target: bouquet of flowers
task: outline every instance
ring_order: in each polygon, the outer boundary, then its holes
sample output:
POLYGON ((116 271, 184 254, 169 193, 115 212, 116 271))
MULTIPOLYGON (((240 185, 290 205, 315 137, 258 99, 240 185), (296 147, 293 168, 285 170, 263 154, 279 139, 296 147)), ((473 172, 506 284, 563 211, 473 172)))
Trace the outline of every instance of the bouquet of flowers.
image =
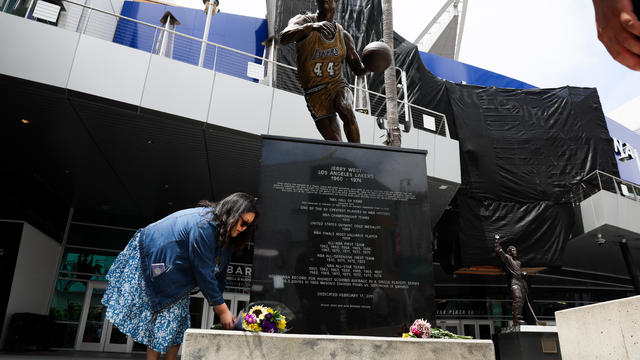
POLYGON ((281 333, 286 331, 286 318, 279 311, 263 305, 256 305, 251 307, 248 313, 243 316, 242 323, 242 329, 249 331, 256 332, 281 333))
POLYGON ((423 319, 416 319, 410 329, 409 333, 403 333, 402 336, 404 338, 433 338, 456 339, 472 339, 472 337, 470 336, 457 335, 446 330, 433 327, 431 327, 431 324, 423 319))

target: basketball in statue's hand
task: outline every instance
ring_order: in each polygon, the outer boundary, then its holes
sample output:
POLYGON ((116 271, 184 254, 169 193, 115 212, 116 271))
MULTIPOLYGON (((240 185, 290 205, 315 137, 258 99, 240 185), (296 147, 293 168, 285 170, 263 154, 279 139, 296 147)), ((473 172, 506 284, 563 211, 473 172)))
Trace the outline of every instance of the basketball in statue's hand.
POLYGON ((382 72, 391 64, 392 58, 392 52, 389 46, 383 42, 378 41, 369 43, 363 50, 362 53, 362 61, 367 70, 371 72, 382 72))

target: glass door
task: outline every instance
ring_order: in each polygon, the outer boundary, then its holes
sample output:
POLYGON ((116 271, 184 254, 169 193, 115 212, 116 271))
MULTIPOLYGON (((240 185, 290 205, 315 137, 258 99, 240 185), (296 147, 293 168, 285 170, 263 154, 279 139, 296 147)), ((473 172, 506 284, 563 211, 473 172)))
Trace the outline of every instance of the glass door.
POLYGON ((490 340, 493 333, 493 325, 492 321, 488 320, 461 320, 460 323, 461 325, 462 335, 471 336, 475 339, 488 339, 490 340))
POLYGON ((489 320, 477 320, 477 327, 478 325, 477 331, 478 339, 492 339, 493 329, 493 322, 489 320))
MULTIPOLYGON (((191 327, 194 328, 210 329, 219 320, 213 309, 203 297, 202 293, 198 292, 197 294, 191 295, 190 302, 191 323, 191 327)), ((225 302, 233 315, 237 316, 240 311, 244 309, 249 302, 249 294, 229 293, 224 292, 223 295, 225 302)))
MULTIPOLYGON (((237 317, 240 311, 244 309, 249 303, 249 294, 231 293, 223 293, 223 296, 228 307, 232 314, 237 317)), ((219 318, 218 317, 213 310, 213 307, 209 307, 207 323, 207 328, 211 328, 215 324, 219 322, 219 318)))
POLYGON ((132 348, 133 344, 132 339, 122 332, 109 321, 105 319, 105 323, 104 325, 107 330, 105 340, 104 347, 102 351, 109 352, 130 352, 132 348))
POLYGON ((102 351, 104 345, 103 336, 106 308, 102 305, 101 300, 106 290, 106 283, 101 283, 89 281, 87 287, 81 317, 81 321, 76 341, 75 349, 90 351, 102 351))
POLYGON ((106 319, 106 308, 101 302, 103 296, 106 290, 107 282, 101 282, 89 281, 88 284, 81 316, 81 320, 75 346, 76 350, 95 351, 130 352, 133 344, 131 339, 120 331, 106 319))
POLYGON ((451 332, 455 334, 461 334, 460 331, 460 322, 457 320, 438 320, 437 323, 437 327, 451 332))

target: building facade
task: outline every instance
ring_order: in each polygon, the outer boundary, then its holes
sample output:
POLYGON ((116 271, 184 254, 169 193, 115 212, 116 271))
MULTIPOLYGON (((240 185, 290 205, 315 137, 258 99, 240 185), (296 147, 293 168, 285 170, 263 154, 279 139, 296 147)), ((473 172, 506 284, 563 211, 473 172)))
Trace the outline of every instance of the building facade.
MULTIPOLYGON (((4 237, 1 255, 3 294, 0 303, 3 344, 14 313, 31 313, 50 316, 54 324, 52 348, 100 351, 144 351, 144 347, 131 341, 105 320, 100 299, 106 288, 105 276, 112 262, 138 228, 178 209, 194 206, 199 199, 220 199, 233 191, 257 192, 261 134, 321 139, 307 111, 297 82, 273 82, 278 75, 296 73, 293 67, 273 62, 265 20, 226 14, 215 14, 205 47, 202 41, 206 18, 202 11, 141 2, 83 4, 63 1, 64 8, 55 19, 40 17, 33 2, 26 8, 12 0, 5 0, 0 7, 0 47, 10 50, 0 58, 0 85, 4 93, 2 131, 3 176, 6 180, 0 225, 4 237), (180 24, 171 29, 160 21, 168 11, 180 24)), ((632 220, 640 211, 640 137, 631 131, 608 120, 612 151, 619 162, 620 178, 595 174, 599 188, 575 202, 578 208, 600 191, 616 196, 601 203, 583 205, 594 212, 612 202, 621 203, 626 212, 614 220, 595 216, 578 231, 561 268, 538 271, 531 281, 533 304, 539 317, 553 324, 553 311, 628 296, 636 292, 616 239, 624 234, 640 260, 639 233, 632 220), (584 260, 585 256, 609 259, 604 263, 584 260), (600 245, 597 234, 610 240, 600 245)), ((485 339, 510 321, 510 301, 503 277, 475 272, 448 272, 434 264, 438 326, 485 339)), ((461 183, 458 140, 452 139, 441 113, 403 102, 408 109, 404 118, 403 147, 428 150, 427 165, 432 223, 436 225, 461 183), (409 126, 418 117, 423 126, 409 126)), ((533 88, 528 84, 438 56, 422 53, 421 59, 436 76, 452 81, 485 86, 533 88)), ((251 255, 234 258, 228 270, 229 285, 224 296, 234 313, 248 304, 251 273, 251 255)), ((386 130, 374 116, 357 113, 363 143, 381 146, 386 130)), ((192 327, 209 328, 216 319, 201 294, 191 296, 192 327)), ((381 106, 384 99, 380 94, 368 93, 372 107, 381 106)))

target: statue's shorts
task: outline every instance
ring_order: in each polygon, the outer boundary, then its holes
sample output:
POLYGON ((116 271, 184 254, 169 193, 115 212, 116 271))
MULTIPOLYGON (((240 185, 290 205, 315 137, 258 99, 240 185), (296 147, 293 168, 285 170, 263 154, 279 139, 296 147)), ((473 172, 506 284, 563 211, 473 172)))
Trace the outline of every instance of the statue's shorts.
POLYGON ((336 95, 340 89, 346 88, 347 84, 343 81, 338 81, 330 83, 320 84, 305 91, 305 99, 307 103, 307 107, 312 116, 315 121, 325 118, 334 116, 336 113, 335 102, 336 104, 336 95))

